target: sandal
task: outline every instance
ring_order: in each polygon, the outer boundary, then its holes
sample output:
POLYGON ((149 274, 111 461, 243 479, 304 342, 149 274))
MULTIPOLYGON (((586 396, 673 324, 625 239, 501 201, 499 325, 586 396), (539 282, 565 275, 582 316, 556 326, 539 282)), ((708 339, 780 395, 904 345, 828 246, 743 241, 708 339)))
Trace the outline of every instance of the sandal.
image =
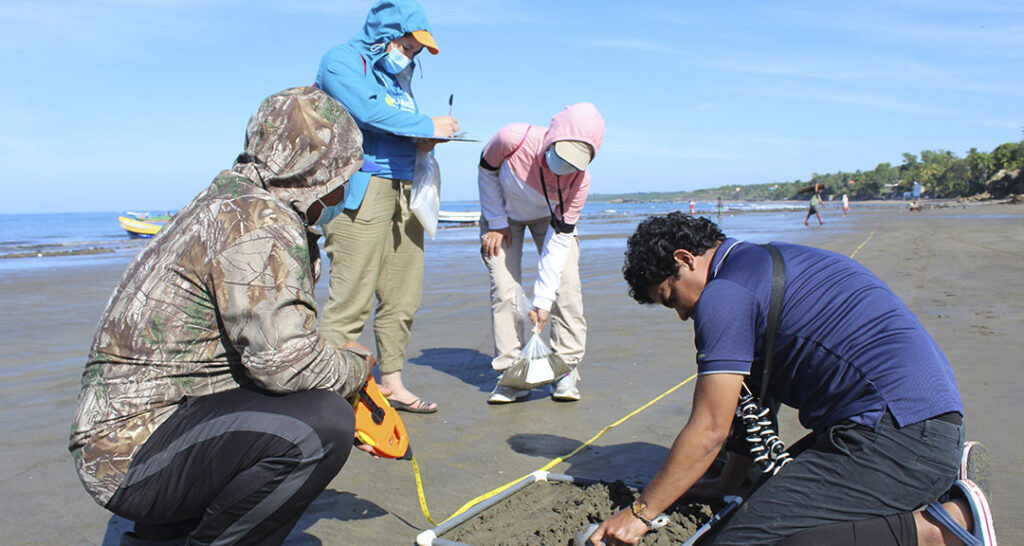
POLYGON ((968 480, 974 482, 987 497, 991 489, 991 483, 992 471, 991 458, 988 451, 982 443, 975 441, 967 441, 964 445, 961 457, 961 462, 957 480, 968 480))
POLYGON ((977 485, 969 480, 957 480, 945 497, 950 500, 956 495, 966 501, 970 508, 972 520, 969 531, 958 524, 939 502, 933 502, 926 506, 926 511, 967 545, 974 546, 993 546, 997 544, 991 510, 985 495, 977 485))
POLYGON ((408 404, 393 400, 387 399, 391 406, 398 410, 414 413, 432 413, 436 412, 438 408, 434 402, 418 398, 416 400, 408 404))

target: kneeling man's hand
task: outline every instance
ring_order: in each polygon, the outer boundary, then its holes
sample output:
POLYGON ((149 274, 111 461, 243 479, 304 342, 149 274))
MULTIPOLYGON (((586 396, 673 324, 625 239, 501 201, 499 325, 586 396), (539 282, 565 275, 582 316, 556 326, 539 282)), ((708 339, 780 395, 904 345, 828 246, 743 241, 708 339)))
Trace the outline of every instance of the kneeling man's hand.
POLYGON ((627 508, 615 514, 599 526, 590 537, 588 544, 604 544, 608 546, 624 544, 630 545, 638 543, 643 536, 649 530, 647 525, 639 519, 627 508))

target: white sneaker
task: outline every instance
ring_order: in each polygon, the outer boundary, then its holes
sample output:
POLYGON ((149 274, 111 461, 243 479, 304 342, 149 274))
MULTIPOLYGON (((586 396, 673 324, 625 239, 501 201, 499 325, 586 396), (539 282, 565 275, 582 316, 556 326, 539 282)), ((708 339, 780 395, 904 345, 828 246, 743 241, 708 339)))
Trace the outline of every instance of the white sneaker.
POLYGON ((529 395, 529 390, 519 390, 508 387, 504 387, 497 383, 495 387, 487 401, 490 404, 501 404, 514 402, 529 395))
POLYGON ((577 369, 573 367, 572 371, 565 376, 556 383, 552 396, 553 400, 568 401, 579 401, 581 397, 577 384, 579 377, 577 369))

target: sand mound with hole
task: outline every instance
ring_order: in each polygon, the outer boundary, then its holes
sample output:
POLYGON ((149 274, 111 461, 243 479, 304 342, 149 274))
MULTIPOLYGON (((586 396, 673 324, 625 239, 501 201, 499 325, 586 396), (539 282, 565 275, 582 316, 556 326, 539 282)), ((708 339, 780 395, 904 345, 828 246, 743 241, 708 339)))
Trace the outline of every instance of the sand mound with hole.
MULTIPOLYGON (((540 482, 532 484, 445 534, 443 538, 473 545, 519 545, 528 544, 571 545, 575 534, 592 523, 599 523, 632 503, 636 495, 633 489, 618 481, 610 484, 601 483, 585 486, 555 482, 540 482)), ((713 515, 712 506, 694 503, 676 503, 666 513, 670 518, 668 525, 646 535, 640 543, 644 545, 678 545, 686 540, 713 515)))

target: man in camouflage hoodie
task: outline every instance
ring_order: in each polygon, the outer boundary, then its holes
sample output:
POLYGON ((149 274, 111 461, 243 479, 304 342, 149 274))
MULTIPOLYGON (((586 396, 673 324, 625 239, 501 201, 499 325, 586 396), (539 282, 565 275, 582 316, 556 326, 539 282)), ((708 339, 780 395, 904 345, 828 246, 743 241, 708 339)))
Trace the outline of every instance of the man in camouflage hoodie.
POLYGON ((353 444, 354 416, 347 398, 364 384, 375 359, 358 343, 336 350, 320 334, 314 285, 319 272, 319 250, 311 224, 342 199, 346 181, 362 164, 361 134, 348 113, 325 93, 313 88, 293 88, 267 98, 247 126, 245 151, 152 239, 129 266, 106 307, 86 365, 69 447, 82 483, 99 504, 137 523, 127 540, 187 538, 189 543, 281 543, 303 512, 344 465, 353 444))

